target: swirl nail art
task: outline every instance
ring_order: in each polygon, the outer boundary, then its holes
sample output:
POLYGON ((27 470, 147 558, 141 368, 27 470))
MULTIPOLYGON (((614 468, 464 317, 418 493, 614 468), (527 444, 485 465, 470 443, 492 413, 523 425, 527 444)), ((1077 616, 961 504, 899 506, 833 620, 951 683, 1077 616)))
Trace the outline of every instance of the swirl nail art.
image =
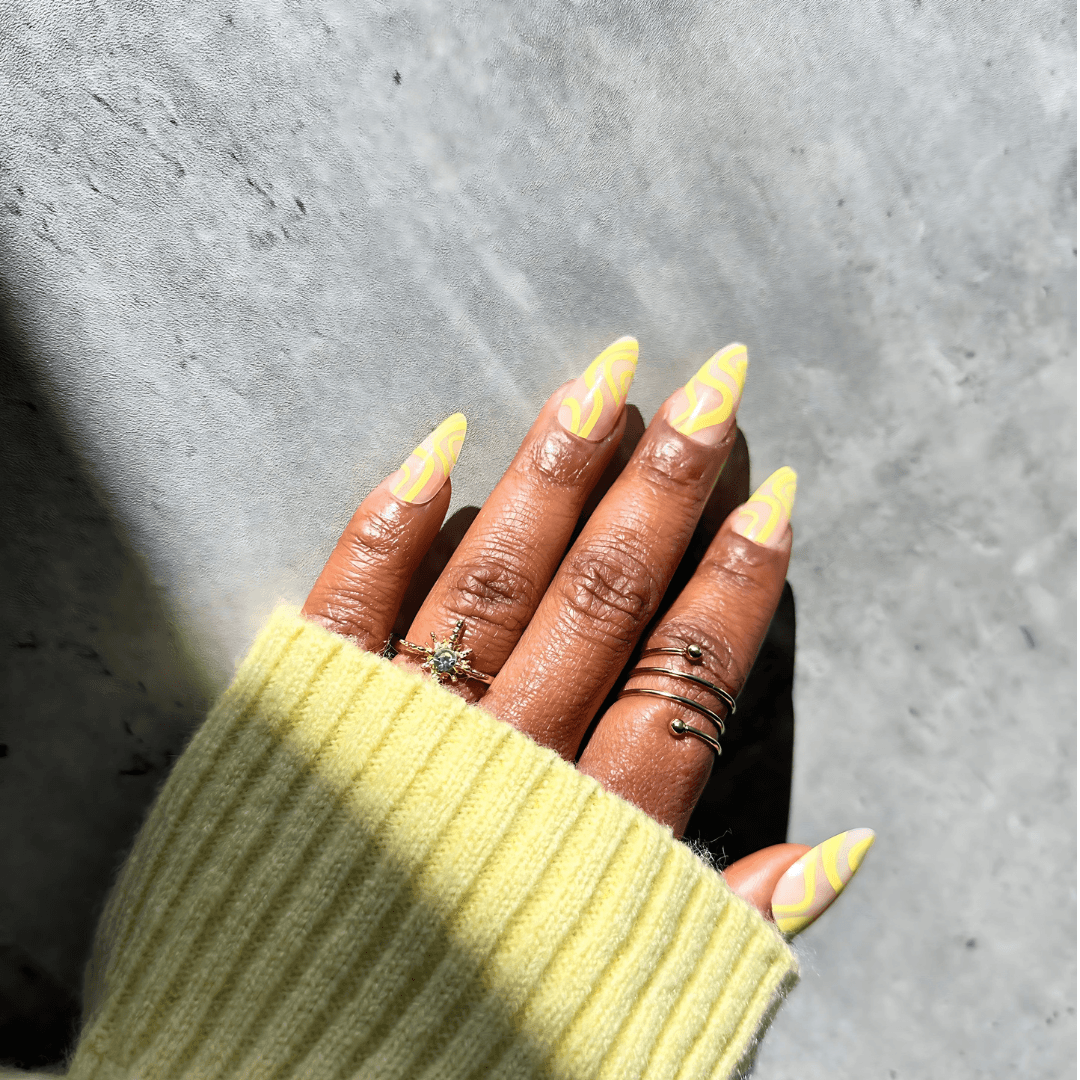
POLYGON ((732 426, 744 386, 747 367, 747 349, 736 342, 715 353, 674 397, 668 407, 667 420, 675 430, 705 445, 716 445, 722 441, 732 426))
POLYGON ((558 420, 566 430, 590 441, 600 441, 611 432, 621 412, 636 370, 639 348, 637 340, 628 336, 618 339, 601 352, 569 389, 558 412, 558 420))
POLYGON ((857 870, 875 839, 874 831, 867 828, 858 828, 838 834, 809 851, 783 874, 774 891, 771 902, 773 916, 779 929, 790 937, 797 934, 821 915, 843 890, 857 870))
POLYGON ((797 473, 785 465, 773 473, 737 511, 731 526, 735 532, 765 547, 777 547, 782 543, 794 505, 797 483, 797 473))
POLYGON ((419 504, 426 503, 441 489, 455 466, 467 429, 467 422, 463 413, 455 413, 442 422, 413 452, 398 470, 387 481, 393 494, 408 503, 419 504))

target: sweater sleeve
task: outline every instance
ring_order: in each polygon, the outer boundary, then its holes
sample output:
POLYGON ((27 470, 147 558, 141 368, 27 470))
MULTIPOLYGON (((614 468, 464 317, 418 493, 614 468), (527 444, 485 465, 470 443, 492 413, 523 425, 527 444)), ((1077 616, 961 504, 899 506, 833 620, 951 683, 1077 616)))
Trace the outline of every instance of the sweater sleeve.
POLYGON ((261 633, 234 680, 175 766, 145 822, 106 905, 87 972, 84 1026, 69 1069, 74 1080, 197 1078, 280 1080, 358 1078, 676 1078, 729 1077, 747 1066, 761 1031, 797 974, 794 958, 781 936, 672 833, 549 751, 434 683, 370 654, 287 610, 279 610, 261 633))

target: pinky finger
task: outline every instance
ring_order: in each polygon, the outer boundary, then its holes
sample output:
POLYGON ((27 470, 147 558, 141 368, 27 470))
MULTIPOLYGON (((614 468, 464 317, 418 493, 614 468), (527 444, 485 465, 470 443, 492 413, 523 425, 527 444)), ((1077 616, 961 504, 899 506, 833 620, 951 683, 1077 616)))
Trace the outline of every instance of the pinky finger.
POLYGON ((669 655, 696 647, 696 658, 689 653, 669 663, 652 660, 631 671, 631 682, 602 718, 580 758, 579 768, 681 835, 710 774, 725 719, 715 710, 728 708, 723 701, 736 698, 755 659, 782 592, 792 541, 789 519, 795 496, 795 471, 785 467, 772 474, 751 498, 728 517, 687 586, 648 636, 644 658, 659 648, 669 655))
POLYGON ((363 501, 342 534, 303 607, 302 614, 370 651, 381 651, 388 638, 408 584, 437 535, 450 502, 450 474, 457 460, 467 427, 465 417, 457 412, 442 423, 418 446, 397 471, 383 481, 363 501))

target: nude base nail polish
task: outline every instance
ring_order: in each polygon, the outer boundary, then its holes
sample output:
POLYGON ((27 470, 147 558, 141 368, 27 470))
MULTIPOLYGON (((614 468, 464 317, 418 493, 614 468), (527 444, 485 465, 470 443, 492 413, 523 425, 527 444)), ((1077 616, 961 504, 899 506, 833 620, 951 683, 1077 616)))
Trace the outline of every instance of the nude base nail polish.
POLYGON ((819 917, 836 899, 858 869, 866 853, 874 842, 876 833, 868 828, 856 828, 837 835, 810 850, 785 871, 774 891, 771 902, 773 916, 779 929, 789 936, 794 936, 819 917))

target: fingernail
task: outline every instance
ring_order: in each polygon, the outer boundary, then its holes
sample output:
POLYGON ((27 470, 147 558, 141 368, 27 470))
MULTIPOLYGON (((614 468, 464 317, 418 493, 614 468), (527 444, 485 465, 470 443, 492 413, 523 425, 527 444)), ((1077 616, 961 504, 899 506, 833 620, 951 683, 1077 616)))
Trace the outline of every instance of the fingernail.
POLYGON ((442 422, 413 452, 396 472, 389 477, 387 482, 392 493, 407 503, 416 504, 426 503, 442 488, 455 466, 467 429, 466 417, 460 412, 452 415, 442 422))
POLYGON ((671 400, 667 407, 666 417, 670 425, 677 431, 704 445, 714 446, 721 442, 735 423, 735 415, 743 391, 747 366, 747 348, 736 343, 727 346, 714 354, 671 400))
POLYGON ((809 851, 792 865, 779 880, 771 899, 771 909, 778 928, 787 935, 794 936, 819 917, 834 901, 854 875, 875 839, 874 831, 867 828, 857 828, 837 835, 809 851))
POLYGON ((629 335, 615 341, 599 354, 582 375, 572 384, 563 400, 558 413, 558 420, 566 430, 590 441, 600 441, 612 431, 621 412, 636 370, 639 348, 637 340, 629 335))
POLYGON ((773 473, 737 511, 731 527, 735 532, 763 546, 777 548, 783 541, 795 501, 797 475, 791 467, 784 466, 773 473))

